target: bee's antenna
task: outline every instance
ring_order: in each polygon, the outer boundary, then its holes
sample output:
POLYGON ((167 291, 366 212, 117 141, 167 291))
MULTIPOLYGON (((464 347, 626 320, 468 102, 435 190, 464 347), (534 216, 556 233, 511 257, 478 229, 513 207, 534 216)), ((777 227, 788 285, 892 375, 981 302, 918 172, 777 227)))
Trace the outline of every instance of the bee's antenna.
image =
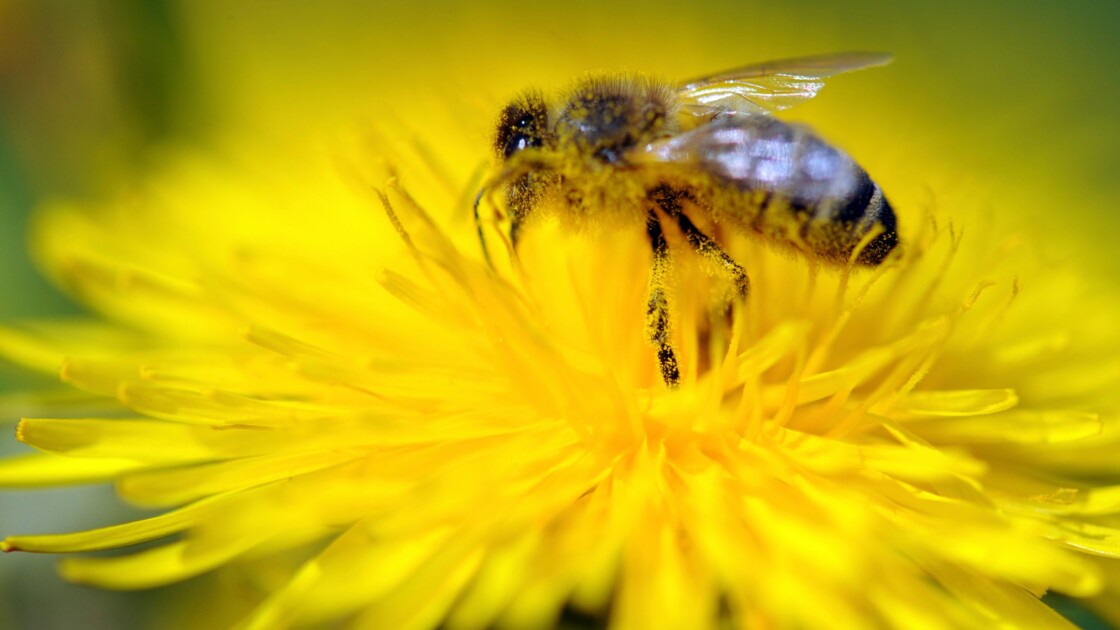
POLYGON ((491 258, 485 238, 482 224, 479 212, 479 208, 481 201, 487 190, 484 185, 478 193, 473 204, 473 215, 479 241, 484 258, 488 266, 492 271, 495 269, 491 258))

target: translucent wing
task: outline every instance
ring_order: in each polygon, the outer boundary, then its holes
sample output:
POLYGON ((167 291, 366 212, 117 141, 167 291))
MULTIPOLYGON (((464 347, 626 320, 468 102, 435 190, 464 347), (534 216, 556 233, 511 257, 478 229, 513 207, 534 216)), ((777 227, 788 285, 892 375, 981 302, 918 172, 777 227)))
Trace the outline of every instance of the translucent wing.
POLYGON ((776 61, 742 67, 689 81, 681 86, 680 95, 687 111, 699 116, 718 114, 763 114, 788 108, 814 97, 822 88, 826 79, 834 75, 889 63, 892 58, 890 54, 850 52, 831 55, 776 61))

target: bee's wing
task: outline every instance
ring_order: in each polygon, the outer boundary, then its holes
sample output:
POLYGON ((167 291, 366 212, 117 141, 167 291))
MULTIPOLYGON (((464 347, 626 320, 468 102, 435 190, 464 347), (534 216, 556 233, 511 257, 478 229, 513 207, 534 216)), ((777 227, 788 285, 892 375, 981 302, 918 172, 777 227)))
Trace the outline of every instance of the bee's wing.
POLYGON ((891 61, 891 54, 850 52, 823 56, 776 61, 742 67, 686 82, 680 88, 680 96, 684 103, 685 110, 696 115, 727 114, 757 114, 783 110, 812 98, 822 89, 825 79, 834 75, 870 67, 885 65, 891 61))

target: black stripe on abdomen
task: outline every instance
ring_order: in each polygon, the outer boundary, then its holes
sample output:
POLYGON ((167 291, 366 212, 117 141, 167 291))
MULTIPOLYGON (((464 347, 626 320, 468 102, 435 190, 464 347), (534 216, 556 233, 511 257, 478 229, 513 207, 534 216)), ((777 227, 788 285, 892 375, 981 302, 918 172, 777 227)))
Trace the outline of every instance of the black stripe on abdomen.
POLYGON ((857 262, 868 265, 876 266, 883 262, 898 244, 897 225, 897 219, 893 209, 877 185, 872 184, 874 193, 868 205, 869 212, 864 213, 871 216, 865 216, 863 234, 879 225, 883 231, 871 240, 860 252, 857 258, 857 262))
POLYGON ((857 182, 848 196, 846 200, 838 200, 839 204, 831 220, 848 223, 854 223, 862 219, 876 191, 877 187, 866 172, 857 168, 859 172, 857 182))

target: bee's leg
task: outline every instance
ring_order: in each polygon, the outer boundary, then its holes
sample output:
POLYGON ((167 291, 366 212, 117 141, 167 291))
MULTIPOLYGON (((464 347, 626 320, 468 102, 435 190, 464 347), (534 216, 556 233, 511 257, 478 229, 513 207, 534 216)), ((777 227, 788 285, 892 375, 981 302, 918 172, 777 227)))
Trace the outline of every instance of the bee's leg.
POLYGON ((684 213, 680 213, 675 216, 679 226, 691 247, 700 255, 721 269, 731 278, 735 295, 740 299, 745 299, 749 293, 750 283, 748 275, 742 267, 733 259, 713 240, 696 227, 684 213))
POLYGON ((511 219, 509 230, 510 245, 514 255, 516 256, 518 249, 522 224, 521 218, 516 213, 511 219))
POLYGON ((670 332, 670 315, 667 294, 667 276, 671 263, 668 245, 657 215, 651 209, 647 218, 647 232, 653 252, 653 261, 649 281, 649 291, 647 307, 647 331, 651 341, 658 349, 657 355, 662 377, 667 387, 674 388, 679 384, 680 378, 679 368, 675 354, 669 342, 670 332))
POLYGON ((473 216, 479 241, 484 259, 490 269, 494 271, 494 267, 485 238, 483 227, 479 212, 479 207, 487 189, 484 187, 478 192, 473 205, 473 216))
POLYGON ((522 228, 539 202, 556 182, 555 177, 547 172, 528 171, 521 174, 514 176, 506 188, 506 206, 509 211, 510 226, 508 231, 512 253, 516 258, 522 228))
MULTIPOLYGON (((524 221, 541 195, 539 188, 543 185, 534 181, 534 174, 524 167, 505 172, 486 183, 477 194, 473 206, 473 215, 477 233, 484 259, 492 271, 494 267, 485 236, 480 211, 483 199, 490 199, 489 194, 496 190, 504 192, 506 208, 510 211, 509 243, 511 256, 516 257, 520 231, 524 221)), ((492 206, 499 219, 504 218, 502 212, 497 206, 492 206)))
POLYGON ((661 210, 676 220, 682 233, 694 251, 730 277, 735 295, 738 299, 746 299, 750 286, 749 278, 745 270, 712 239, 701 231, 684 213, 680 203, 681 198, 692 199, 687 193, 676 191, 666 186, 661 186, 651 191, 651 196, 661 210))

